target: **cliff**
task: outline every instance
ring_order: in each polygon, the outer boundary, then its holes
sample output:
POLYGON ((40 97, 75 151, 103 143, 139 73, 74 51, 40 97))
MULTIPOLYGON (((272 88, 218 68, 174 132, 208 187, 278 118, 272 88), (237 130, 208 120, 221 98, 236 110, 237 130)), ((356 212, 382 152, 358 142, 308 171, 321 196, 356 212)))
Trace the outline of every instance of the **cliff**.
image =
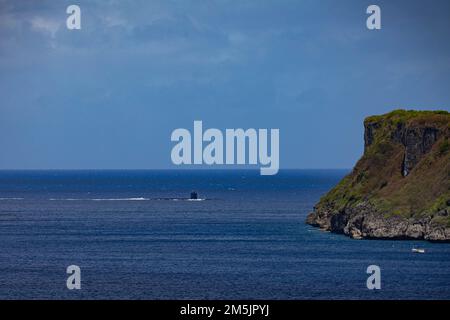
POLYGON ((329 231, 345 234, 353 238, 408 239, 423 239, 433 241, 450 241, 450 128, 450 113, 443 111, 413 111, 397 110, 384 115, 368 117, 364 122, 365 131, 364 136, 365 152, 350 174, 346 177, 317 203, 312 213, 307 216, 307 223, 329 231))

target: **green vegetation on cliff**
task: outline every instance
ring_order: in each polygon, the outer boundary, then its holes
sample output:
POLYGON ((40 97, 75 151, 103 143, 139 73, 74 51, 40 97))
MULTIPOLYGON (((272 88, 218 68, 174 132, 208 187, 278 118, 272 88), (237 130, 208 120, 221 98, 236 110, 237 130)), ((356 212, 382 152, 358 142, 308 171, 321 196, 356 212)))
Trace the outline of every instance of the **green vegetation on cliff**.
POLYGON ((450 226, 450 145, 449 141, 450 123, 450 113, 446 111, 416 111, 396 110, 384 115, 367 117, 364 123, 365 129, 365 152, 351 173, 345 177, 342 181, 320 200, 316 207, 318 211, 329 207, 335 212, 341 212, 364 201, 373 204, 381 214, 387 216, 397 215, 407 218, 431 217, 433 222, 450 226))

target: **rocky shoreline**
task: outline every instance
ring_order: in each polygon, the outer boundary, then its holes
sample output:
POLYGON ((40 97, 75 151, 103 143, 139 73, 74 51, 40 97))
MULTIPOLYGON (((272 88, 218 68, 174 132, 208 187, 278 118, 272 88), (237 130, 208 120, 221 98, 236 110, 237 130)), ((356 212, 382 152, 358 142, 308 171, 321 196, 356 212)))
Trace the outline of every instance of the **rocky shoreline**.
MULTIPOLYGON (((342 212, 336 213, 324 210, 314 212, 309 214, 306 223, 327 231, 343 234, 355 239, 378 239, 421 240, 450 242, 450 228, 438 223, 433 223, 431 216, 420 219, 408 219, 397 216, 384 216, 368 203, 362 203, 354 207, 346 209, 342 212)), ((447 211, 440 213, 443 215, 448 215, 447 211)))
POLYGON ((397 110, 385 115, 369 117, 365 121, 364 144, 364 153, 351 173, 319 201, 306 219, 306 223, 330 232, 343 234, 355 239, 414 239, 450 242, 450 164, 449 139, 450 113, 443 111, 411 111, 397 110))

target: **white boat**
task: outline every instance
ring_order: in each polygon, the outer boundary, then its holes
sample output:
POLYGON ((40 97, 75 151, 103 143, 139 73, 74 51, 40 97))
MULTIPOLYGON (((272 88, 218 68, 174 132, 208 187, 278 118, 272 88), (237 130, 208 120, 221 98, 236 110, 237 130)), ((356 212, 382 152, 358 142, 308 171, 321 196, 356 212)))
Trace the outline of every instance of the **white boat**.
POLYGON ((413 247, 412 252, 417 253, 425 253, 425 249, 414 248, 413 247))

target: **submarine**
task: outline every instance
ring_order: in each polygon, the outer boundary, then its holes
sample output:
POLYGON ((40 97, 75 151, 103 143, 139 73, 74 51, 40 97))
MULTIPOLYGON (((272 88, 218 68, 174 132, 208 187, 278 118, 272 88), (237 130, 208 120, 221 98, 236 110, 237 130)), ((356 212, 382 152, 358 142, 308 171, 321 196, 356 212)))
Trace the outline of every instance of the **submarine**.
POLYGON ((195 200, 198 199, 198 195, 197 192, 193 191, 190 193, 190 198, 191 200, 195 200))

